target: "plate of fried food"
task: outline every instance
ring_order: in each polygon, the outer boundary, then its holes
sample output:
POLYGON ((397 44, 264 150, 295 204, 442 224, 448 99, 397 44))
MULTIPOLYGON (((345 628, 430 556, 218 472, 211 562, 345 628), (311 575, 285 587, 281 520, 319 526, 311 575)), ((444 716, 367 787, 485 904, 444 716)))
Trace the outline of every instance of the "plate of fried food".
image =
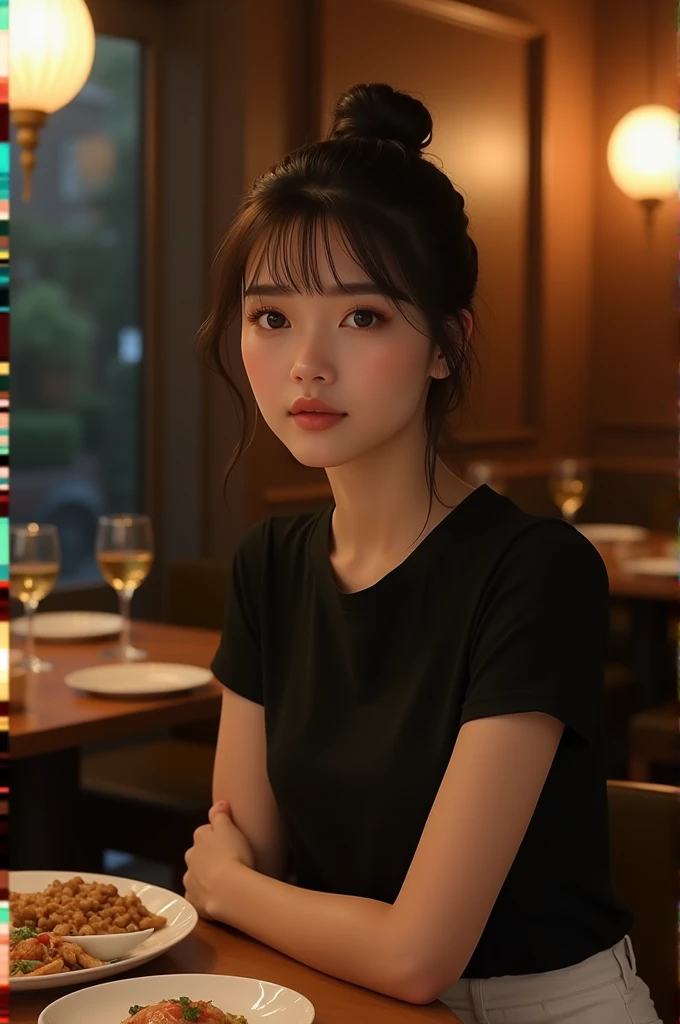
POLYGON ((17 871, 10 874, 10 987, 20 991, 78 985, 96 981, 133 969, 157 957, 184 939, 196 926, 198 916, 191 904, 174 892, 133 880, 105 875, 39 871, 17 871))
POLYGON ((279 1024, 313 1024, 315 1009, 305 996, 279 984, 248 978, 206 974, 188 974, 124 979, 71 993, 57 1000, 44 1009, 38 1020, 38 1024, 131 1024, 176 1024, 187 1021, 202 1024, 257 1024, 274 1019, 279 1024))

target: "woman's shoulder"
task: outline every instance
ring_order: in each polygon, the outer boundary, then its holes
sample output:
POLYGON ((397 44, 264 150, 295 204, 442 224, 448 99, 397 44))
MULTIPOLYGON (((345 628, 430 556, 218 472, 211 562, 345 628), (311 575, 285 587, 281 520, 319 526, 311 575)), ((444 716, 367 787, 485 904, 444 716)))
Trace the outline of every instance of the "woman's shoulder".
POLYGON ((495 548, 498 561, 508 567, 516 566, 518 570, 532 570, 539 569, 546 573, 560 570, 591 573, 595 577, 606 575, 606 569, 599 551, 575 526, 557 517, 529 513, 508 498, 494 493, 488 503, 489 515, 481 530, 480 542, 488 544, 490 548, 495 548))
POLYGON ((236 558, 246 566, 260 565, 264 562, 278 562, 283 558, 296 560, 296 556, 303 557, 307 550, 311 537, 323 516, 329 512, 326 508, 319 512, 307 512, 288 516, 277 515, 268 517, 250 526, 237 547, 236 558))

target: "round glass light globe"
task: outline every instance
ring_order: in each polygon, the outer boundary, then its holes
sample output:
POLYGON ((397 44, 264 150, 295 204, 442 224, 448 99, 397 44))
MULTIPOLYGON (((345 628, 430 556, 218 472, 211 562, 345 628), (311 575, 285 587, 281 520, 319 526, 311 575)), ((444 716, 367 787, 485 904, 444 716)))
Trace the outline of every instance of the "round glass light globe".
POLYGON ((91 15, 84 0, 12 0, 9 10, 9 103, 11 110, 39 111, 48 115, 65 106, 78 94, 89 77, 95 55, 95 33, 91 15))
POLYGON ((607 150, 607 162, 612 178, 621 191, 632 198, 640 200, 661 200, 676 194, 678 189, 678 114, 670 108, 659 105, 645 105, 632 110, 619 121, 611 133, 607 150))

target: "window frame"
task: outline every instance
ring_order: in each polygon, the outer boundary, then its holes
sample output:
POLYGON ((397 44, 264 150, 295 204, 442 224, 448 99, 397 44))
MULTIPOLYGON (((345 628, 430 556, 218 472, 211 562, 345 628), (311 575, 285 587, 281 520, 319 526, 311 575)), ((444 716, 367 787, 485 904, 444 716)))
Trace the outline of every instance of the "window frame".
MULTIPOLYGON (((153 517, 156 547, 156 568, 135 599, 135 618, 162 618, 164 585, 169 557, 199 555, 201 510, 200 406, 201 384, 199 366, 185 332, 193 333, 198 325, 204 303, 205 200, 203 107, 205 70, 203 0, 195 4, 170 0, 87 0, 97 34, 133 39, 143 44, 141 133, 142 137, 141 322, 144 340, 141 395, 140 509, 153 517), (179 201, 189 193, 193 198, 195 216, 179 255, 172 245, 179 201), (191 484, 182 490, 181 502, 176 501, 174 482, 168 479, 169 451, 186 467, 191 484), (186 146, 186 126, 194 123, 193 146, 186 146), (181 421, 176 406, 179 397, 181 402, 181 421)), ((64 584, 41 604, 41 610, 114 609, 117 602, 113 590, 104 581, 64 584)))

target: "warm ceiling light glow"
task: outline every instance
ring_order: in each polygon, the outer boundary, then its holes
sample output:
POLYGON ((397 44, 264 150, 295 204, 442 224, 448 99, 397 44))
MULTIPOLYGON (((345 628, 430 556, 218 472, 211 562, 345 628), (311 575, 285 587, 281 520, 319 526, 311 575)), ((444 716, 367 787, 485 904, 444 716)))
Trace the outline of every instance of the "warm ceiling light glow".
POLYGON ((95 32, 90 12, 84 0, 12 0, 9 10, 9 103, 13 121, 18 129, 18 142, 22 149, 21 162, 24 173, 24 199, 30 198, 32 172, 36 163, 35 154, 39 133, 48 115, 65 106, 77 95, 87 80, 93 64, 95 49, 95 32))
POLYGON ((636 108, 628 113, 617 123, 610 137, 607 152, 608 167, 614 181, 621 191, 632 198, 643 201, 654 202, 676 195, 678 187, 678 114, 670 108, 658 105, 647 105, 636 108))

